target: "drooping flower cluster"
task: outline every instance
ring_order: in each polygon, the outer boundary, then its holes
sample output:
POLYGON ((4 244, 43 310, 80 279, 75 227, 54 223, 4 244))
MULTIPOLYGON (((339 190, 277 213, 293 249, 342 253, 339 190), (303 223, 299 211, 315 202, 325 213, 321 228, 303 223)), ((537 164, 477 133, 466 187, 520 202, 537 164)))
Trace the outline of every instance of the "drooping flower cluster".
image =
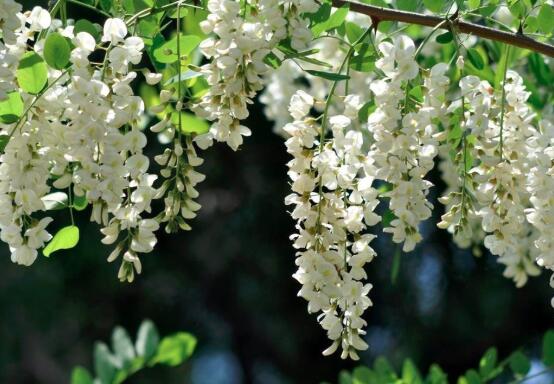
POLYGON ((534 262, 536 251, 533 242, 537 234, 526 219, 525 210, 529 205, 530 197, 527 185, 527 176, 530 172, 534 162, 533 150, 528 143, 530 138, 536 138, 538 134, 532 123, 534 116, 526 102, 529 94, 525 89, 521 77, 513 71, 507 71, 504 93, 495 91, 489 83, 474 76, 466 76, 460 80, 461 95, 464 102, 461 126, 465 141, 462 151, 473 159, 478 159, 479 163, 474 167, 466 160, 461 159, 465 169, 461 178, 466 178, 464 189, 458 193, 452 193, 442 200, 449 205, 440 227, 460 227, 455 231, 461 241, 468 245, 475 232, 472 227, 478 219, 484 232, 484 244, 492 254, 499 256, 499 262, 506 265, 504 276, 514 279, 518 288, 526 283, 528 276, 535 276, 540 272, 534 262))
MULTIPOLYGON (((140 253, 151 252, 156 243, 156 233, 161 223, 166 223, 166 230, 191 228, 183 220, 193 218, 200 205, 191 200, 198 195, 194 187, 204 177, 191 169, 203 161, 196 156, 191 139, 187 137, 185 151, 176 139, 172 156, 162 155, 155 160, 163 167, 161 174, 168 179, 158 188, 154 184, 158 176, 148 173, 151 161, 143 152, 148 140, 141 129, 145 103, 133 91, 131 84, 138 74, 132 67, 140 63, 144 46, 142 38, 128 35, 127 25, 122 19, 106 19, 100 42, 87 32, 74 33, 73 25, 65 27, 57 20, 51 20, 49 12, 36 6, 31 13, 17 15, 19 25, 3 34, 8 51, 15 59, 13 65, 17 67, 19 58, 25 53, 27 44, 34 42, 35 51, 41 55, 45 40, 37 39, 42 32, 58 32, 73 43, 67 68, 61 70, 49 68, 45 87, 38 96, 28 95, 24 89, 18 89, 27 110, 24 115, 14 121, 5 121, 0 127, 8 139, 0 161, 0 238, 9 244, 13 262, 30 266, 36 258, 38 251, 52 237, 45 229, 52 219, 41 214, 53 200, 73 210, 75 200, 80 199, 92 205, 91 219, 102 226, 103 244, 116 244, 107 261, 113 261, 122 255, 118 277, 122 280, 133 281, 135 272, 141 272, 140 253), (167 209, 159 215, 151 218, 151 201, 163 197, 167 209), (88 58, 101 44, 106 52, 103 65, 92 64, 88 58), (173 182, 175 188, 168 187, 173 182)), ((147 73, 148 82, 152 84, 161 79, 160 75, 147 73)), ((162 122, 152 129, 160 131, 162 122)))
POLYGON ((298 91, 291 100, 290 111, 295 120, 283 128, 291 137, 286 141, 287 151, 294 157, 288 164, 293 193, 286 198, 286 204, 293 205, 292 216, 298 222, 296 226, 298 233, 293 235, 294 247, 298 249, 296 262, 298 269, 294 276, 302 285, 299 295, 308 301, 308 312, 319 313, 318 320, 333 343, 323 354, 331 354, 341 345, 343 358, 358 359, 356 350, 365 350, 368 346, 362 338, 366 323, 361 316, 371 303, 367 295, 372 285, 363 281, 367 278, 363 266, 374 258, 375 253, 369 244, 375 236, 366 232, 367 228, 375 225, 381 218, 373 212, 378 203, 377 192, 373 187, 376 170, 372 158, 362 151, 363 140, 361 132, 349 129, 361 105, 358 97, 348 96, 344 102, 347 106, 344 114, 331 116, 328 122, 333 136, 327 140, 320 132, 322 127, 308 114, 315 100, 303 91, 298 91))
POLYGON ((270 68, 263 60, 277 44, 287 36, 291 36, 291 45, 296 49, 304 49, 311 40, 311 33, 308 27, 308 22, 300 16, 304 13, 317 11, 318 5, 314 0, 281 0, 245 1, 243 10, 240 3, 232 0, 210 0, 208 3, 209 17, 200 25, 205 33, 214 33, 215 37, 207 39, 200 44, 201 52, 211 61, 202 67, 202 71, 206 77, 210 86, 210 90, 196 107, 195 112, 200 116, 214 122, 208 133, 197 137, 197 143, 202 149, 210 146, 214 140, 227 143, 232 149, 237 150, 242 143, 242 136, 250 136, 250 130, 239 122, 248 116, 247 106, 252 103, 254 97, 263 87, 262 77, 270 68))
POLYGON ((393 42, 383 42, 378 47, 384 56, 375 65, 384 72, 386 78, 374 81, 370 87, 375 96, 376 110, 369 116, 368 128, 373 137, 372 155, 375 159, 377 170, 377 177, 390 184, 391 190, 384 196, 390 198, 389 206, 396 218, 391 221, 391 227, 385 228, 385 232, 391 232, 395 243, 404 243, 403 251, 411 251, 420 240, 419 223, 431 216, 431 204, 426 197, 431 184, 423 178, 434 166, 433 160, 437 153, 438 142, 435 136, 438 130, 434 121, 442 111, 448 79, 444 74, 448 67, 444 64, 438 64, 432 68, 424 85, 427 91, 427 99, 423 105, 410 108, 407 103, 409 88, 406 83, 415 78, 419 73, 419 68, 414 58, 415 45, 407 36, 400 36, 393 42))

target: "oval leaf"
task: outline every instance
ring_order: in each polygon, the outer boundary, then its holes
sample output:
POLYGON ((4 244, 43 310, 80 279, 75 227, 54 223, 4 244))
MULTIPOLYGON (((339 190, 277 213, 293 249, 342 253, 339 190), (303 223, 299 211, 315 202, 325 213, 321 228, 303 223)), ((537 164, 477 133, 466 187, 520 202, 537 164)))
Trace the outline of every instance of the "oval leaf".
POLYGON ((71 49, 66 39, 60 34, 58 32, 49 34, 45 41, 43 54, 46 62, 50 67, 60 70, 66 67, 69 62, 71 49))
POLYGON ((159 342, 159 335, 157 330, 153 322, 149 320, 142 321, 142 323, 138 331, 135 347, 138 355, 142 357, 146 360, 149 360, 155 353, 157 349, 159 342))
POLYGON ((453 39, 453 35, 452 32, 448 31, 444 33, 439 35, 436 37, 436 41, 441 44, 446 44, 450 43, 453 39))
POLYGON ((43 59, 35 52, 27 52, 22 58, 16 72, 16 76, 18 83, 22 90, 30 94, 38 94, 43 89, 47 82, 47 66, 43 59))
POLYGON ((67 249, 73 248, 79 241, 79 227, 72 225, 63 228, 59 230, 48 244, 43 251, 44 256, 49 257, 51 253, 52 253, 58 250, 67 249))
POLYGON ((171 366, 175 366, 179 365, 189 358, 194 351, 197 341, 195 337, 188 333, 181 332, 164 338, 161 342, 157 352, 153 360, 152 364, 156 364, 158 363, 171 366))
POLYGON ((85 368, 78 366, 73 369, 71 376, 71 384, 93 384, 93 379, 90 373, 85 368))
POLYGON ((201 41, 200 37, 193 35, 188 35, 186 36, 182 36, 178 39, 175 37, 168 41, 153 49, 152 53, 154 57, 159 63, 163 63, 168 64, 176 62, 178 60, 177 51, 177 42, 179 41, 180 45, 181 55, 188 55, 198 46, 201 41))
POLYGON ((12 92, 8 94, 6 99, 0 101, 0 123, 11 124, 17 122, 23 113, 24 105, 21 96, 18 92, 12 92))

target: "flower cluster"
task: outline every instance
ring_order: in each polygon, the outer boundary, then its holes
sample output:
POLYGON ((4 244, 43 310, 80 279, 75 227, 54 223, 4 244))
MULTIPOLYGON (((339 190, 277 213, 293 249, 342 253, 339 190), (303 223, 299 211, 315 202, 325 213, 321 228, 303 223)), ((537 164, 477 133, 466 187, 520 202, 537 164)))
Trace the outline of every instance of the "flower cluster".
POLYGON ((346 106, 344 114, 331 116, 328 121, 333 136, 327 140, 321 133, 322 127, 308 114, 314 103, 314 98, 300 90, 291 99, 290 111, 295 121, 286 125, 284 129, 291 137, 286 141, 287 151, 294 157, 288 164, 293 193, 286 197, 286 204, 293 205, 292 216, 297 222, 298 233, 291 237, 298 252, 296 262, 298 269, 294 276, 302 285, 299 295, 308 301, 308 312, 320 313, 318 320, 333 343, 323 354, 331 354, 341 345, 343 358, 358 358, 356 350, 365 350, 368 346, 362 338, 366 323, 361 316, 371 303, 367 295, 372 285, 364 282, 367 276, 363 266, 374 258, 375 253, 369 244, 375 236, 366 232, 367 228, 375 225, 381 218, 373 212, 378 203, 377 192, 373 187, 376 170, 372 158, 362 151, 363 139, 361 132, 349 128, 361 105, 358 96, 348 96, 344 101, 346 106))
MULTIPOLYGON (((191 229, 184 220, 192 219, 200 206, 192 200, 199 195, 194 187, 204 177, 192 169, 203 162, 196 154, 191 138, 174 140, 175 147, 154 159, 162 167, 161 176, 166 179, 158 188, 155 183, 159 176, 149 173, 150 159, 142 152, 148 143, 143 129, 144 101, 134 94, 131 84, 138 74, 133 67, 141 62, 144 43, 140 37, 129 36, 126 23, 117 17, 106 20, 101 38, 97 40, 87 32, 74 33, 74 26, 63 26, 59 20, 52 20, 49 12, 36 6, 31 13, 17 14, 18 25, 14 27, 11 19, 2 19, 4 44, 0 49, 0 55, 11 55, 14 59, 1 64, 0 75, 4 68, 13 75, 12 66, 17 67, 29 44, 34 42, 34 51, 41 55, 45 43, 40 36, 56 32, 70 40, 73 46, 65 69, 48 68, 46 86, 39 95, 34 96, 19 89, 26 109, 25 114, 15 121, 0 124, 3 133, 8 139, 0 161, 0 238, 9 244, 13 262, 25 265, 33 264, 41 247, 52 237, 45 228, 53 220, 42 213, 53 200, 73 211, 75 200, 83 200, 92 206, 91 219, 102 226, 103 244, 116 244, 107 261, 122 260, 118 276, 122 280, 133 281, 135 273, 141 273, 139 254, 151 252, 157 241, 155 233, 163 222, 170 233, 178 228, 191 229), (102 65, 91 63, 88 57, 100 47, 106 52, 102 65), (164 198, 165 210, 152 218, 151 201, 164 198)), ((168 131, 175 133, 175 129, 166 119, 151 128, 155 132, 168 131)), ((147 73, 147 82, 154 84, 161 79, 161 75, 147 73)), ((13 7, 10 2, 2 2, 1 7, 13 7)))
POLYGON ((370 87, 374 95, 376 109, 368 118, 368 128, 373 136, 372 156, 376 159, 377 177, 390 184, 391 190, 383 196, 390 198, 389 207, 396 218, 391 221, 391 227, 385 228, 385 232, 392 233, 394 242, 403 244, 403 251, 411 251, 421 239, 418 227, 420 222, 430 217, 432 205, 426 198, 431 183, 423 178, 434 166, 433 160, 438 151, 438 141, 435 136, 437 129, 434 119, 442 113, 445 94, 449 79, 445 75, 448 66, 441 63, 432 68, 424 84, 427 92, 427 98, 422 106, 410 107, 407 102, 409 89, 407 83, 419 75, 419 69, 414 57, 415 45, 407 36, 399 36, 392 42, 383 42, 378 46, 384 57, 377 61, 376 66, 383 71, 386 77, 373 82, 370 87))
POLYGON ((243 141, 242 136, 250 135, 250 129, 240 123, 248 114, 247 106, 252 103, 253 98, 263 87, 262 76, 270 69, 263 60, 277 44, 287 36, 291 36, 291 45, 298 49, 304 48, 311 39, 311 33, 306 20, 301 17, 303 13, 316 11, 318 6, 313 0, 279 0, 245 1, 243 10, 240 3, 232 0, 210 0, 208 3, 209 17, 200 24, 205 33, 214 33, 215 37, 204 40, 200 47, 203 54, 211 61, 201 68, 211 88, 194 110, 200 116, 214 122, 209 132, 196 138, 198 145, 202 148, 206 148, 212 144, 213 140, 225 142, 236 151, 243 141))
POLYGON ((464 156, 480 160, 476 166, 466 159, 460 160, 465 168, 461 176, 466 179, 462 191, 448 194, 442 201, 448 204, 448 210, 439 226, 448 227, 457 234, 463 245, 469 245, 471 238, 476 235, 473 229, 475 222, 480 223, 484 236, 484 244, 492 254, 499 256, 499 262, 506 265, 504 276, 513 279, 519 288, 525 284, 529 276, 535 276, 540 272, 534 261, 537 252, 533 244, 537 233, 526 219, 525 211, 528 207, 530 199, 527 176, 533 167, 534 157, 532 153, 538 151, 529 146, 529 140, 534 143, 538 133, 532 124, 534 116, 526 102, 529 94, 525 89, 521 77, 513 71, 507 71, 504 92, 495 92, 490 84, 474 76, 463 77, 460 81, 460 87, 463 104, 461 108, 463 115, 460 126, 463 131, 464 144, 462 149, 464 156))

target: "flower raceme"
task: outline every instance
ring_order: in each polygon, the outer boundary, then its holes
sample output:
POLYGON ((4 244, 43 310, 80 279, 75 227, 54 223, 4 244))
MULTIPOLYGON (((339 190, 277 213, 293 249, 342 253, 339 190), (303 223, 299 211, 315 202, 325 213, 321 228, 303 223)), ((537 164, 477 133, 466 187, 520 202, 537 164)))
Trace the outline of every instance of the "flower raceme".
MULTIPOLYGON (((139 36, 141 13, 127 19, 108 17, 100 31, 63 19, 38 6, 25 13, 14 0, 0 0, 0 239, 9 245, 12 262, 31 266, 43 246, 53 247, 48 210, 69 207, 72 223, 74 210, 91 205, 91 219, 100 225, 104 244, 114 245, 107 261, 121 260, 118 278, 131 282, 142 269, 140 255, 151 252, 157 243, 156 232, 162 227, 167 233, 191 229, 190 223, 200 208, 197 186, 206 177, 197 170, 203 161, 198 151, 221 141, 236 151, 251 132, 243 122, 249 115, 248 108, 260 90, 267 117, 275 121, 275 131, 286 137, 286 150, 293 158, 287 163, 292 192, 284 199, 297 226, 291 238, 296 254, 296 279, 301 285, 298 295, 305 299, 332 343, 324 352, 325 356, 340 349, 342 358, 358 359, 358 352, 366 349, 364 312, 372 305, 365 267, 377 255, 371 246, 379 222, 404 252, 411 252, 422 240, 420 224, 431 217, 433 206, 428 198, 432 185, 426 178, 437 162, 448 189, 440 200, 446 211, 437 225, 452 233, 457 244, 465 248, 481 243, 505 266, 504 275, 520 287, 544 268, 554 271, 554 122, 552 111, 535 112, 528 104, 529 94, 520 75, 508 69, 498 88, 474 75, 463 76, 464 57, 422 69, 414 56, 420 51, 409 37, 395 33, 392 38, 377 31, 369 37, 374 54, 373 71, 343 70, 359 46, 338 38, 313 37, 313 21, 308 16, 321 8, 314 0, 207 0, 208 17, 199 24, 206 37, 198 46, 202 58, 195 61, 181 53, 179 22, 177 52, 163 48, 176 58, 161 69, 154 59, 155 73, 141 65, 153 53, 152 42, 139 36), (135 94, 134 82, 142 75, 147 85, 156 91, 152 102, 135 94), (165 149, 151 159, 145 151, 151 134, 156 134, 165 149), (205 119, 212 124, 203 132, 187 131, 185 118, 205 119), (197 77, 207 85, 198 96, 189 96, 197 77), (182 78, 184 66, 192 61, 193 82, 182 78), (387 206, 389 220, 383 220, 376 212, 377 205, 387 206), (162 200, 162 212, 152 212, 155 199, 162 200), (279 69, 267 62, 272 54, 279 60, 279 69), (51 45, 57 45, 57 56, 51 56, 51 45)), ((369 24, 367 17, 349 14, 347 20, 358 25, 369 24)))

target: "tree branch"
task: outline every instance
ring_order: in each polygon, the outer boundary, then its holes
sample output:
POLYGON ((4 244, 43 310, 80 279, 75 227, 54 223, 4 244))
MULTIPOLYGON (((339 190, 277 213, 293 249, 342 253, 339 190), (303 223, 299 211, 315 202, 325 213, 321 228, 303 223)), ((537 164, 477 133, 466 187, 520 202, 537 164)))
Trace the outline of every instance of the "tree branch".
MULTIPOLYGON (((552 57, 554 57, 554 46, 549 44, 540 42, 533 39, 522 34, 502 31, 489 27, 453 19, 452 22, 460 32, 473 35, 492 40, 527 49, 552 57)), ((367 15, 379 21, 397 21, 406 23, 432 27, 436 26, 445 20, 443 17, 422 14, 363 4, 356 1, 342 0, 332 0, 333 7, 349 6, 350 10, 367 15)), ((451 29, 447 22, 438 28, 447 29, 451 29)))

